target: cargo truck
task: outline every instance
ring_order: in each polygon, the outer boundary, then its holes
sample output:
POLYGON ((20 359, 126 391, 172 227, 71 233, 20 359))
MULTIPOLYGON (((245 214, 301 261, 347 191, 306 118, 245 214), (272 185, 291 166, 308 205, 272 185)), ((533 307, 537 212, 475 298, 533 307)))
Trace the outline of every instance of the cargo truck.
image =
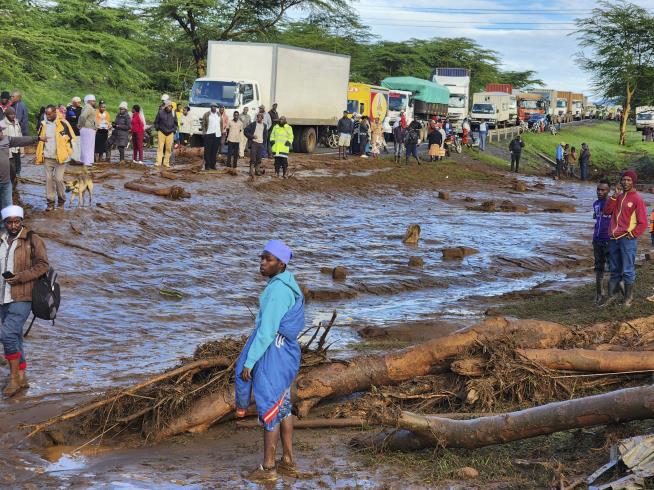
POLYGON ((469 100, 470 70, 463 68, 436 68, 432 73, 431 80, 448 88, 449 92, 448 113, 448 117, 453 124, 457 127, 461 125, 464 118, 468 117, 469 109, 469 100))
POLYGON ((418 115, 419 119, 425 121, 434 116, 446 117, 448 113, 449 91, 446 87, 435 82, 413 77, 391 77, 382 80, 381 85, 391 90, 400 90, 407 91, 412 93, 413 107, 414 114, 418 115))
POLYGON ((517 96, 518 116, 521 121, 526 121, 535 115, 545 115, 545 103, 542 95, 534 93, 519 93, 517 96))
POLYGON ((553 118, 557 114, 556 111, 557 91, 550 89, 531 89, 527 92, 534 94, 540 95, 542 99, 543 103, 544 114, 549 116, 553 118))
POLYGON ((353 82, 348 83, 347 110, 352 114, 356 113, 361 115, 365 115, 372 119, 379 118, 382 122, 387 114, 389 102, 389 90, 383 87, 361 83, 353 82))
POLYGON ((334 127, 347 105, 350 60, 349 56, 299 48, 284 45, 263 43, 208 41, 207 75, 194 81, 189 97, 190 114, 192 121, 192 144, 200 144, 203 136, 200 127, 201 119, 213 103, 224 106, 230 118, 237 109, 240 113, 246 106, 253 117, 262 104, 268 111, 273 103, 277 103, 279 115, 284 115, 294 131, 293 151, 310 153, 314 151, 317 141, 334 127))
POLYGON ((554 122, 570 122, 572 119, 571 105, 572 93, 568 91, 558 91, 557 93, 555 113, 553 116, 554 122))
POLYGON ((572 115, 573 120, 580 120, 583 118, 584 110, 584 95, 580 93, 572 93, 570 99, 570 111, 572 115))
POLYGON ((512 84, 490 83, 485 86, 485 92, 501 92, 506 93, 510 95, 509 112, 509 124, 514 124, 517 122, 518 112, 518 107, 517 98, 514 94, 512 84))
POLYGON ((413 119, 413 95, 411 91, 395 90, 389 90, 388 115, 391 127, 400 116, 403 111, 408 122, 413 119))
POLYGON ((654 128, 654 106, 640 106, 636 108, 636 129, 640 131, 646 127, 654 128))
POLYGON ((473 95, 471 114, 470 115, 471 124, 476 126, 484 120, 491 128, 501 127, 505 127, 511 122, 510 117, 510 108, 512 95, 502 92, 480 92, 473 95))

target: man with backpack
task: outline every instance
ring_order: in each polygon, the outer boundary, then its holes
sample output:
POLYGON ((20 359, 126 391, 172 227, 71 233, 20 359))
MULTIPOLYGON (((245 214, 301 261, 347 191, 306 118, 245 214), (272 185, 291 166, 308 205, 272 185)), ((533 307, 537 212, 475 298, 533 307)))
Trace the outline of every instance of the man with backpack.
POLYGON ((0 293, 2 297, 0 303, 0 337, 4 350, 4 354, 10 368, 10 374, 3 391, 4 397, 11 397, 29 387, 25 373, 26 363, 23 341, 23 327, 32 310, 32 292, 37 279, 48 272, 49 266, 45 244, 39 236, 27 230, 23 224, 24 213, 23 208, 13 205, 1 209, 1 216, 5 226, 5 230, 0 237, 0 293))
POLYGON ((422 129, 422 124, 418 121, 418 117, 416 114, 413 121, 409 124, 404 140, 406 150, 405 153, 405 164, 408 165, 410 156, 413 156, 419 165, 421 164, 418 154, 418 148, 420 137, 420 132, 422 129))

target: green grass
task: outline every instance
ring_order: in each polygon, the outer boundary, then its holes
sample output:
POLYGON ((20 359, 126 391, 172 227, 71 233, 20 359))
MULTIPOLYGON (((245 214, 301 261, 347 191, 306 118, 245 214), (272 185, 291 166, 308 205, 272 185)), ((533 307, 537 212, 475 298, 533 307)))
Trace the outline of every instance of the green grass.
POLYGON ((603 308, 598 308, 594 304, 595 287, 594 283, 557 293, 518 301, 497 309, 498 314, 527 318, 553 321, 567 325, 587 325, 605 321, 626 320, 654 315, 654 303, 647 301, 645 298, 654 294, 652 287, 654 283, 654 266, 650 261, 637 266, 637 274, 634 292, 634 303, 630 309, 626 309, 617 303, 603 308))
POLYGON ((523 134, 525 145, 524 155, 538 159, 534 152, 542 152, 554 160, 557 144, 564 142, 577 149, 579 155, 582 142, 588 144, 592 154, 591 165, 603 171, 616 171, 627 166, 635 160, 645 155, 654 156, 654 143, 646 143, 641 141, 642 137, 632 124, 627 127, 626 146, 618 146, 619 130, 618 122, 608 121, 600 121, 596 123, 589 123, 578 125, 563 126, 559 134, 554 136, 549 133, 527 133, 523 134))

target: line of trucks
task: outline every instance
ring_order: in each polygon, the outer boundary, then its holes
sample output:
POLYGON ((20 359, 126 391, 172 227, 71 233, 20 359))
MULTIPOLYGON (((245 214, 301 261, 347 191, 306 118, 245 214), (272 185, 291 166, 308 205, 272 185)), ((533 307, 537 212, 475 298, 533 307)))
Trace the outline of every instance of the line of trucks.
POLYGON ((294 130, 293 151, 310 153, 333 132, 343 110, 383 120, 388 116, 392 125, 403 111, 409 121, 416 115, 422 122, 437 117, 447 117, 457 128, 467 116, 473 125, 485 121, 492 127, 501 127, 527 120, 535 115, 550 115, 555 123, 594 117, 596 110, 583 94, 545 89, 516 92, 509 84, 488 84, 483 92, 474 93, 470 104, 470 71, 464 68, 435 68, 429 81, 413 77, 392 77, 382 80, 380 86, 350 82, 350 56, 276 44, 223 41, 209 41, 206 76, 196 79, 189 94, 190 115, 192 120, 192 144, 200 144, 202 137, 200 120, 213 103, 223 106, 231 119, 234 111, 241 113, 247 107, 253 118, 262 104, 268 111, 274 102, 294 130))

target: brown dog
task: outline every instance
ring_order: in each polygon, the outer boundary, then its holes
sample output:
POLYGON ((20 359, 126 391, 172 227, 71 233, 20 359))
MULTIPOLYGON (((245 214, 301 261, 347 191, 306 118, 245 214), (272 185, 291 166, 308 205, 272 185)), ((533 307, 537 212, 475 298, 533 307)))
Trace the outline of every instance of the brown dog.
POLYGON ((92 204, 94 186, 91 173, 84 168, 77 178, 70 182, 66 182, 66 191, 71 192, 70 207, 72 207, 75 199, 77 196, 78 203, 77 207, 80 207, 84 205, 84 196, 88 191, 89 197, 89 205, 92 204))

